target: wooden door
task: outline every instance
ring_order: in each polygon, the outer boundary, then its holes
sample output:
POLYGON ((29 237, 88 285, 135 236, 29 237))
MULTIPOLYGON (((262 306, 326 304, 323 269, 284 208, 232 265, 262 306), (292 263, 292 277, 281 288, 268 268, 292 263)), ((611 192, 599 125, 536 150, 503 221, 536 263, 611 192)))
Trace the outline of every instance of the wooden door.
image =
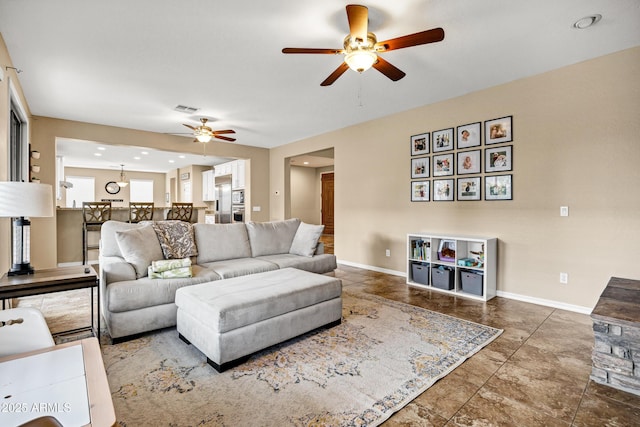
POLYGON ((325 225, 324 234, 334 235, 334 173, 322 174, 321 183, 322 181, 322 190, 321 194, 322 202, 322 224, 325 225))

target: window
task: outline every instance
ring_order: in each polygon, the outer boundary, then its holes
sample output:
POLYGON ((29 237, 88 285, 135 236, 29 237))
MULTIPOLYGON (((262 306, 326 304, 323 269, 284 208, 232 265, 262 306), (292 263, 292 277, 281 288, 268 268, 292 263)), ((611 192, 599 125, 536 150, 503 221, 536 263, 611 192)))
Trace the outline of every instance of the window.
POLYGON ((67 176, 66 181, 72 184, 72 188, 68 188, 66 191, 66 207, 82 207, 82 202, 91 202, 95 201, 95 181, 94 177, 79 177, 67 176))
POLYGON ((130 202, 154 202, 154 193, 153 180, 130 179, 130 202))

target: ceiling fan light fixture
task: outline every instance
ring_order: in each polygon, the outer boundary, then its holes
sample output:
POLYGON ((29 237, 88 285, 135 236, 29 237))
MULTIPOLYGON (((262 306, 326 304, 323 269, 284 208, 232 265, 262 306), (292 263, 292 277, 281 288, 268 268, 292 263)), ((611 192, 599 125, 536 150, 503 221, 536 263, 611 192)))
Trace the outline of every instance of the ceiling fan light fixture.
POLYGON ((345 61, 350 68, 355 71, 361 73, 369 69, 376 63, 377 59, 377 54, 373 52, 365 50, 358 50, 348 53, 345 57, 345 61))
POLYGON ((200 142, 204 143, 208 143, 212 138, 212 137, 210 134, 206 133, 198 133, 200 134, 196 135, 196 139, 200 142))

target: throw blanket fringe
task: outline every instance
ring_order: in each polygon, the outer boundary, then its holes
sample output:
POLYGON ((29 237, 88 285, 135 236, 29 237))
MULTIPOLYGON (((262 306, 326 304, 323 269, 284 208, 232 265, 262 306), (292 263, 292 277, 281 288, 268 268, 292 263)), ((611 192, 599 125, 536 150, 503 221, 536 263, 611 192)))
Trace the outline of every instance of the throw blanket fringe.
POLYGON ((192 266, 185 267, 181 267, 168 270, 160 272, 153 271, 152 266, 148 266, 148 274, 149 278, 154 279, 159 279, 182 278, 188 278, 192 277, 192 266))
POLYGON ((178 268, 187 267, 191 267, 191 262, 190 258, 185 258, 181 259, 175 259, 152 261, 151 268, 153 272, 158 273, 178 268))

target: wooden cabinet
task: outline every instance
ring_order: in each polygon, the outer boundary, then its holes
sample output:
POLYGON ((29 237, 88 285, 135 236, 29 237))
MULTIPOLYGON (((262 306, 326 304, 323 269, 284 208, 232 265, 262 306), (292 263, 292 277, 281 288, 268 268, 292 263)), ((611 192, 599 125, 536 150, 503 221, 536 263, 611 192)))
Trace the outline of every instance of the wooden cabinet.
POLYGON ((485 301, 493 298, 496 294, 496 286, 497 260, 496 256, 497 244, 497 238, 462 236, 451 236, 435 234, 417 233, 407 234, 407 284, 443 292, 485 301))

